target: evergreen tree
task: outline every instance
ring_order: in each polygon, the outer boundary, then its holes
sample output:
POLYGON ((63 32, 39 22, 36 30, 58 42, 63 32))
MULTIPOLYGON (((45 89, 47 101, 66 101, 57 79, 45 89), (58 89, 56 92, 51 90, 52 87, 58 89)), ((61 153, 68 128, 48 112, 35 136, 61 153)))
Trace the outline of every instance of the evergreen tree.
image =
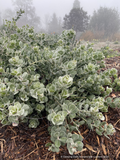
POLYGON ((75 0, 73 4, 73 7, 69 14, 70 15, 65 15, 64 20, 64 24, 63 28, 65 29, 69 29, 73 28, 76 32, 82 32, 86 30, 88 25, 89 17, 87 14, 88 13, 84 11, 80 6, 80 2, 77 0, 75 0))
POLYGON ((105 37, 109 36, 117 32, 118 32, 120 25, 120 17, 118 11, 114 9, 104 7, 100 7, 97 11, 94 11, 93 16, 91 18, 89 28, 95 32, 100 31, 104 32, 105 37))
POLYGON ((49 14, 46 14, 44 17, 44 23, 45 27, 43 28, 45 28, 45 32, 48 33, 50 20, 51 19, 49 14))
POLYGON ((79 0, 75 0, 73 4, 73 8, 80 8, 80 4, 79 0))
POLYGON ((57 33, 57 34, 61 33, 62 29, 62 26, 61 19, 57 17, 58 16, 54 13, 50 22, 49 23, 49 27, 48 32, 51 33, 57 33))

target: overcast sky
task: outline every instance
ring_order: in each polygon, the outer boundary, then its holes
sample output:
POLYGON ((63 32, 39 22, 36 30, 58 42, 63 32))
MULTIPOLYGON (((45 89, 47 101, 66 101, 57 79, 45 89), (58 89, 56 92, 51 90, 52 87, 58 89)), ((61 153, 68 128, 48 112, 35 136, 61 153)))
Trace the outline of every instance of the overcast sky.
MULTIPOLYGON (((69 14, 70 11, 73 5, 74 0, 33 0, 33 3, 36 9, 36 13, 43 19, 46 14, 52 15, 54 12, 56 13, 58 17, 62 17, 63 18, 65 14, 69 14)), ((87 11, 89 15, 93 15, 92 14, 95 9, 97 10, 100 6, 103 6, 115 8, 119 10, 120 13, 120 0, 79 0, 81 5, 85 11, 87 11)), ((12 0, 0 0, 0 11, 2 11, 7 8, 11 8, 12 10, 12 0)))

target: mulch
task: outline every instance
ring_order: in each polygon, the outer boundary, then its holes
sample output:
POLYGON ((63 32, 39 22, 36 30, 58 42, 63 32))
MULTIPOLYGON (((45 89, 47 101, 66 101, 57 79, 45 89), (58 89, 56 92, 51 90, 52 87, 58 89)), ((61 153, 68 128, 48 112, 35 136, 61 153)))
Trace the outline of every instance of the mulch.
MULTIPOLYGON (((112 124, 116 130, 116 131, 113 136, 109 136, 110 140, 104 136, 100 136, 96 134, 96 132, 89 129, 85 126, 84 125, 80 127, 80 131, 83 138, 84 147, 82 151, 78 152, 71 156, 68 152, 66 146, 60 148, 60 149, 59 153, 54 153, 48 150, 45 146, 46 143, 50 142, 50 136, 48 132, 48 128, 49 124, 46 118, 47 117, 42 118, 40 121, 40 125, 35 129, 30 129, 27 124, 21 124, 17 127, 10 126, 6 126, 2 127, 1 123, 0 126, 0 160, 54 160, 60 160, 64 159, 66 160, 73 159, 90 160, 88 159, 97 160, 119 160, 120 158, 120 109, 115 108, 115 109, 109 107, 109 108, 108 112, 104 114, 106 118, 106 122, 112 124)), ((120 57, 115 57, 113 58, 107 58, 105 59, 106 65, 106 69, 115 67, 118 71, 118 76, 120 76, 120 57)), ((115 92, 113 93, 117 96, 116 97, 120 95, 120 92, 115 92)))

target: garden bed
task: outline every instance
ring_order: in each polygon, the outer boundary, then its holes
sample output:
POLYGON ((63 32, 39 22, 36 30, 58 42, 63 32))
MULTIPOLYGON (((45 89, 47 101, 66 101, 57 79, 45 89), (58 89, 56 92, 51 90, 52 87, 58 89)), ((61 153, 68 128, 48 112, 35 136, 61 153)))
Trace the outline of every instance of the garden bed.
MULTIPOLYGON (((45 146, 46 143, 50 142, 50 136, 48 132, 48 129, 49 123, 45 117, 41 119, 39 119, 40 123, 40 125, 35 129, 30 129, 27 124, 21 124, 17 127, 9 126, 4 126, 3 128, 1 124, 0 127, 0 160, 40 160, 42 159, 47 160, 54 159, 52 160, 67 159, 65 160, 72 159, 83 159, 87 160, 90 159, 103 160, 107 159, 111 160, 115 160, 120 158, 120 109, 114 108, 116 109, 110 108, 109 109, 107 113, 102 113, 105 115, 107 123, 110 123, 115 127, 116 131, 113 136, 109 136, 110 139, 108 139, 104 136, 100 136, 96 134, 97 133, 91 130, 90 130, 85 126, 80 127, 80 131, 83 138, 84 147, 82 151, 78 152, 73 155, 69 155, 68 151, 66 146, 62 147, 61 148, 59 153, 54 153, 48 150, 45 146)), ((111 68, 116 68, 118 71, 118 76, 120 76, 120 57, 115 57, 113 58, 107 58, 105 59, 106 63, 106 69, 111 68)), ((120 92, 114 92, 114 91, 109 95, 115 98, 120 96, 120 92)))

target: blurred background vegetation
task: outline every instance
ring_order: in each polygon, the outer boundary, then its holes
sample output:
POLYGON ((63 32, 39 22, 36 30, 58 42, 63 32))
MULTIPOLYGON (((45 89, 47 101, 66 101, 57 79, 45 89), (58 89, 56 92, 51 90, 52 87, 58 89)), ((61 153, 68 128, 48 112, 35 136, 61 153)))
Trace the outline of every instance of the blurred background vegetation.
POLYGON ((4 28, 5 20, 12 20, 12 18, 16 16, 17 10, 18 12, 21 8, 25 12, 20 18, 17 22, 18 27, 22 27, 24 25, 28 24, 29 26, 33 26, 36 32, 42 32, 50 34, 54 34, 59 35, 63 30, 68 29, 73 29, 77 32, 76 39, 79 40, 91 41, 95 39, 96 39, 100 41, 106 40, 113 41, 120 41, 120 15, 117 9, 113 8, 103 7, 98 8, 100 9, 95 10, 91 16, 88 15, 88 12, 83 9, 79 0, 74 0, 73 5, 69 13, 64 15, 63 20, 60 16, 59 18, 55 12, 52 16, 51 16, 47 14, 44 16, 44 21, 36 14, 36 10, 33 4, 33 0, 11 0, 13 5, 13 9, 9 8, 0 13, 0 29, 3 30, 4 28))

